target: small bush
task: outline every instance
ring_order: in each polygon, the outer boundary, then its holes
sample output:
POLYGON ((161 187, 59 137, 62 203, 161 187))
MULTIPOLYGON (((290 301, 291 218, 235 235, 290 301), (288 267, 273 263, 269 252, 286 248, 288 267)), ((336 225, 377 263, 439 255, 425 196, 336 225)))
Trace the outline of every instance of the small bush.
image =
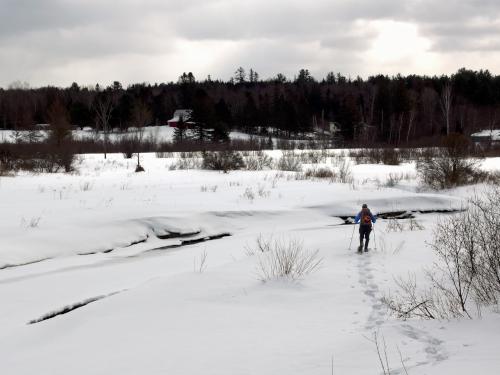
POLYGON ((201 158, 180 158, 168 168, 171 170, 186 170, 201 169, 203 164, 201 158))
POLYGON ((401 232, 404 230, 404 226, 399 220, 394 218, 390 218, 386 226, 386 231, 387 233, 394 232, 401 232))
POLYGON ((484 181, 488 178, 488 174, 482 171, 478 170, 478 160, 458 157, 451 157, 445 152, 440 152, 439 155, 422 160, 417 163, 417 173, 423 183, 430 188, 438 190, 451 188, 480 182, 484 181))
POLYGON ((381 160, 382 164, 389 165, 399 165, 401 161, 400 158, 400 152, 392 148, 383 148, 381 154, 381 160))
POLYGON ((417 231, 424 230, 425 228, 421 223, 414 218, 412 218, 408 220, 408 229, 411 231, 417 231))
POLYGON ((472 145, 470 140, 464 136, 459 134, 453 134, 441 140, 443 147, 439 149, 429 150, 423 155, 423 159, 417 163, 417 171, 419 176, 424 184, 434 189, 446 189, 459 186, 481 182, 487 180, 488 174, 479 170, 479 158, 469 158, 472 145))
POLYGON ((202 167, 203 169, 224 171, 226 173, 231 170, 238 170, 244 168, 245 164, 243 158, 239 152, 230 150, 218 152, 203 152, 203 160, 202 167))
POLYGON ((130 159, 132 158, 134 153, 139 149, 140 140, 137 138, 133 136, 127 136, 118 141, 117 144, 120 148, 125 159, 130 159))
POLYGON ((321 168, 317 169, 311 169, 306 171, 304 175, 307 179, 313 178, 324 179, 332 179, 335 177, 335 173, 331 169, 325 168, 321 168))
POLYGON ((295 141, 291 140, 281 139, 277 139, 276 142, 276 149, 283 150, 293 150, 297 148, 297 144, 295 141))
POLYGON ((263 243, 262 239, 258 240, 258 247, 260 252, 257 269, 260 280, 265 282, 273 279, 286 278, 293 280, 297 280, 310 273, 316 270, 322 262, 318 250, 310 252, 304 249, 302 241, 296 239, 282 240, 272 240, 272 238, 267 241, 269 243, 263 243))
POLYGON ((262 151, 257 151, 249 154, 244 158, 245 165, 247 170, 258 170, 271 169, 273 165, 273 159, 262 151))
POLYGON ((252 203, 255 198, 255 193, 254 193, 252 188, 251 187, 247 187, 244 192, 242 196, 243 198, 248 199, 252 203))
POLYGON ((387 187, 394 187, 399 184, 400 181, 404 178, 403 174, 399 174, 389 173, 388 179, 386 181, 384 186, 387 187))
POLYGON ((65 172, 70 172, 74 170, 73 166, 75 161, 75 151, 71 144, 66 143, 62 145, 59 149, 55 151, 56 156, 58 165, 63 168, 65 172))
POLYGON ((305 152, 300 155, 303 163, 306 164, 316 164, 325 163, 327 159, 327 154, 326 150, 310 150, 312 151, 305 152))
POLYGON ((218 187, 218 185, 209 186, 205 185, 201 186, 201 192, 211 192, 215 193, 217 191, 218 187))
POLYGON ((336 175, 336 180, 341 183, 349 183, 349 184, 353 182, 352 172, 350 163, 344 160, 339 164, 338 169, 338 171, 336 175))
POLYGON ((21 219, 21 227, 25 228, 26 229, 31 229, 38 228, 41 220, 41 217, 32 217, 31 219, 27 220, 24 218, 21 219))
POLYGON ((80 190, 83 191, 83 192, 92 190, 93 186, 93 182, 89 181, 82 181, 80 184, 80 190))
POLYGON ((401 151, 393 148, 367 148, 369 149, 349 150, 349 156, 354 159, 357 164, 379 164, 381 163, 387 165, 399 165, 402 160, 402 155, 401 151))
POLYGON ((0 175, 2 175, 6 174, 10 171, 16 170, 15 169, 16 161, 12 154, 10 150, 4 149, 0 149, 0 175))
POLYGON ((173 158, 173 154, 174 153, 170 152, 157 151, 156 153, 155 151, 156 158, 173 158))
POLYGON ((277 164, 277 169, 283 171, 287 171, 300 172, 302 169, 302 164, 300 158, 297 156, 292 152, 290 152, 284 151, 282 156, 279 160, 277 164))

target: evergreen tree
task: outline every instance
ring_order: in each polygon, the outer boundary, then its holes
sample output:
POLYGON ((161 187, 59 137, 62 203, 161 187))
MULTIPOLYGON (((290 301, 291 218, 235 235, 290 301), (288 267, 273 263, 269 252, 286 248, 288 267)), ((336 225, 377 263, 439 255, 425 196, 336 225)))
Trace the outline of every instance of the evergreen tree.
POLYGON ((175 127, 174 132, 173 139, 175 143, 181 143, 188 140, 188 137, 186 125, 182 116, 181 116, 178 123, 176 129, 175 127))
POLYGON ((315 81, 308 69, 301 69, 299 72, 298 76, 296 78, 295 82, 299 84, 311 83, 315 81))
POLYGON ((204 89, 197 89, 193 101, 193 111, 191 121, 194 121, 193 139, 199 142, 209 141, 215 125, 215 113, 212 101, 204 89))
POLYGON ((182 85, 185 84, 192 84, 196 83, 195 77, 194 76, 192 72, 187 73, 185 72, 179 77, 178 82, 178 83, 182 85))
POLYGON ((250 69, 249 74, 249 82, 254 83, 258 82, 259 80, 259 74, 255 71, 252 69, 250 69))
POLYGON ((229 130, 226 124, 222 122, 216 122, 214 125, 213 131, 211 133, 209 138, 211 142, 219 143, 222 142, 228 142, 229 140, 229 130))
POLYGON ((336 82, 336 76, 334 72, 329 72, 326 77, 325 80, 326 83, 331 84, 335 84, 336 82))
POLYGON ((239 84, 245 83, 246 79, 246 73, 243 67, 239 67, 235 72, 234 79, 236 83, 241 83, 239 84))
POLYGON ((287 82, 288 80, 284 74, 280 73, 278 73, 272 80, 272 82, 280 84, 283 84, 287 82))

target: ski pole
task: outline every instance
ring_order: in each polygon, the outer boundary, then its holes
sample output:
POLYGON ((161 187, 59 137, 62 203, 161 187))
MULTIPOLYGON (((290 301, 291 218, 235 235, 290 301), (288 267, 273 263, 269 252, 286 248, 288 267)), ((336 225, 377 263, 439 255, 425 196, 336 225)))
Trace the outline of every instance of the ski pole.
POLYGON ((375 222, 373 225, 374 240, 375 246, 375 250, 377 250, 376 234, 375 229, 375 222))
POLYGON ((356 223, 354 223, 353 229, 350 242, 349 249, 350 251, 351 249, 351 247, 353 239, 355 229, 356 225, 356 223))

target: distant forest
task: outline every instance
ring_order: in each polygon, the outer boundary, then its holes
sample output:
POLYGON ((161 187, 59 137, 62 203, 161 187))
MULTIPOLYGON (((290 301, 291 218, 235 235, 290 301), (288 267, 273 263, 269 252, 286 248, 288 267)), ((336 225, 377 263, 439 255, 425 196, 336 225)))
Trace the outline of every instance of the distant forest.
POLYGON ((462 69, 450 76, 376 76, 352 79, 332 72, 319 81, 303 68, 292 80, 280 74, 271 79, 261 80, 257 71, 239 68, 228 82, 213 79, 197 80, 192 73, 183 73, 176 82, 157 84, 133 84, 125 88, 117 81, 106 87, 80 87, 76 82, 67 88, 50 87, 30 88, 22 84, 13 84, 7 89, 0 89, 0 128, 20 130, 33 128, 35 124, 49 123, 53 112, 62 113, 73 126, 90 127, 100 130, 166 124, 176 109, 194 109, 193 119, 206 127, 223 131, 237 129, 250 133, 266 134, 269 128, 282 137, 295 137, 314 131, 329 130, 332 123, 338 130, 334 136, 345 142, 364 144, 381 144, 400 145, 431 141, 442 135, 453 133, 469 134, 477 130, 498 128, 500 119, 500 76, 495 76, 486 70, 476 71, 462 69))

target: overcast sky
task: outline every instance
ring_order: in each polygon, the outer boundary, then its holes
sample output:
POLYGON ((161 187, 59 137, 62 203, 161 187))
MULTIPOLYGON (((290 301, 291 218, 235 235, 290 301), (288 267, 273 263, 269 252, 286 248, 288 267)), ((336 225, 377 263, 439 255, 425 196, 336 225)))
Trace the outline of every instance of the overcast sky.
POLYGON ((256 70, 263 79, 281 72, 291 78, 302 68, 308 68, 316 78, 322 78, 330 70, 348 75, 365 77, 371 74, 449 74, 461 67, 486 69, 500 75, 500 0, 201 0, 0 0, 0 86, 5 87, 15 81, 26 81, 33 86, 48 85, 69 86, 74 80, 80 84, 110 83, 116 79, 122 83, 175 81, 182 72, 192 71, 199 80, 207 77, 228 79, 239 66, 256 70))

